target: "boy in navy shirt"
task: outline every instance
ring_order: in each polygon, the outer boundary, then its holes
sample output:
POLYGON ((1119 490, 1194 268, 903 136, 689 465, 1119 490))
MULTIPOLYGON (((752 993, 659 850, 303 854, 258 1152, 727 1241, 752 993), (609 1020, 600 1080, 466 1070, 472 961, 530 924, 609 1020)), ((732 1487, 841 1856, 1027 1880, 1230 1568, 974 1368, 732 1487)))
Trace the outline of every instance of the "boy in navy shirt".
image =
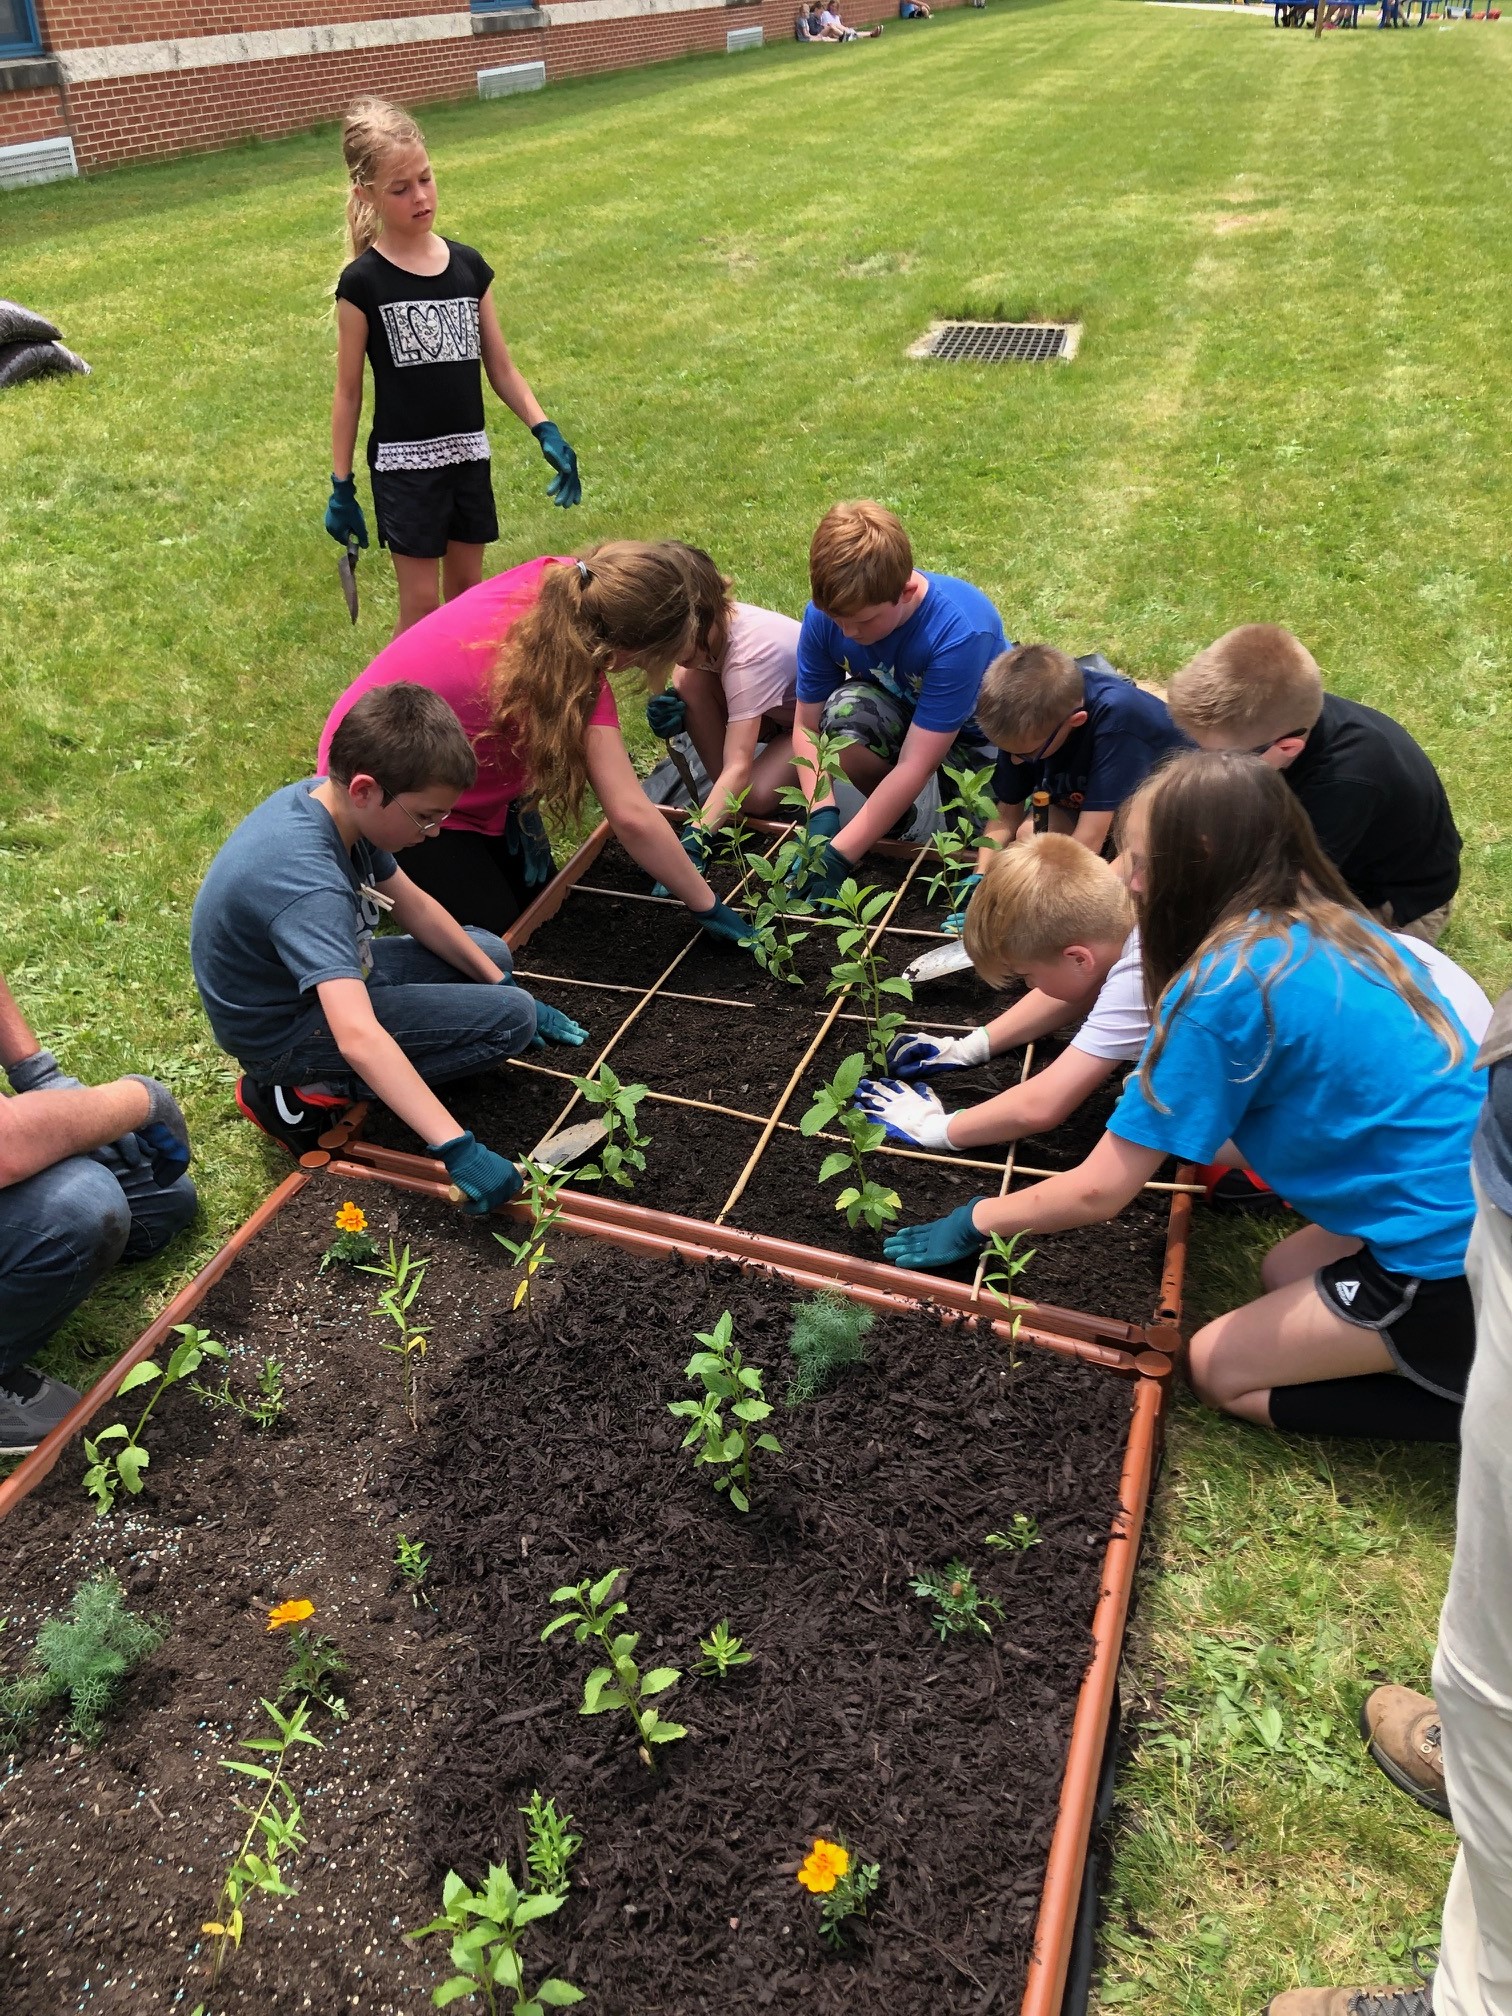
POLYGON ((820 523, 809 551, 812 599, 805 612, 799 643, 793 758, 807 790, 813 779, 814 737, 821 732, 841 740, 844 773, 868 801, 844 828, 828 787, 811 797, 808 827, 828 842, 821 865, 804 884, 810 896, 832 896, 871 847, 906 819, 916 798, 943 765, 982 770, 996 757, 974 716, 983 671, 1008 646, 1001 618, 985 594, 961 579, 915 570, 909 537, 896 515, 872 501, 835 505, 820 523))
POLYGON ((1103 851, 1118 809, 1169 750, 1191 746, 1171 718, 1164 701, 1115 670, 1099 653, 1077 659, 1046 644, 1019 645, 989 665, 977 704, 981 725, 1001 753, 993 779, 999 819, 987 830, 989 839, 1005 844, 1019 835, 1030 798, 1039 791, 1049 792, 1050 830, 1067 834, 1096 853, 1103 851))

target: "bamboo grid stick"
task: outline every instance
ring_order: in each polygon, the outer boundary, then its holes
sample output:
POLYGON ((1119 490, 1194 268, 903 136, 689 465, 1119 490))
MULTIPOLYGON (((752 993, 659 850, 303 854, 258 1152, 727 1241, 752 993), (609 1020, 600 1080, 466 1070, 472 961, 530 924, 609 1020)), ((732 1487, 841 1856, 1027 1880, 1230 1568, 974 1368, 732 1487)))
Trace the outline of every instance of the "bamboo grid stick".
MULTIPOLYGON (((626 900, 680 908, 686 907, 673 897, 659 897, 650 893, 605 888, 598 885, 580 883, 572 886, 568 894, 591 894, 617 900, 626 900)), ((801 921, 812 927, 837 930, 843 928, 843 920, 818 917, 809 912, 780 913, 787 921, 801 921)), ((953 939, 953 934, 916 927, 893 926, 892 935, 942 940, 953 939)), ((745 877, 736 889, 743 888, 745 877)))
MULTIPOLYGON (((1015 1168, 1019 1143, 1016 1138, 1009 1146, 998 1194, 1000 1199, 1008 1194, 1015 1168)), ((984 1249, 978 1260, 972 1281, 971 1297, 973 1304, 979 1303, 987 1263, 988 1249, 984 1249)), ((1019 1084, 1021 1088, 1027 1081, 1032 1069, 1035 1046, 1032 1040, 1025 1048, 1019 1084)))
MULTIPOLYGON (((565 984, 579 987, 639 995, 644 990, 631 984, 581 979, 525 969, 517 966, 512 969, 515 978, 553 985, 565 984)), ((759 1004, 725 997, 709 997, 663 988, 657 997, 662 1000, 675 1000, 693 1004, 733 1008, 753 1013, 759 1004)), ((952 1023, 916 1018, 912 1025, 921 1030, 967 1035, 977 1025, 952 1023)), ((842 1014, 837 1020, 865 1023, 864 1016, 842 1014)), ((822 1016, 826 1011, 816 1008, 812 1013, 822 1016)))

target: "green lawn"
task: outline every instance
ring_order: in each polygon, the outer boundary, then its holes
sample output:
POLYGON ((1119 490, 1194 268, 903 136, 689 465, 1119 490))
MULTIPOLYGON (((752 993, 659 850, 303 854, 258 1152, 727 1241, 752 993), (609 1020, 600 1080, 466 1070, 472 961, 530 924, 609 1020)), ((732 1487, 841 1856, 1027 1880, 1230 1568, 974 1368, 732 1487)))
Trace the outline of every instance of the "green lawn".
MULTIPOLYGON (((980 581, 1017 637, 1043 636, 1158 678, 1234 621, 1283 619, 1311 643, 1332 686, 1396 713, 1437 758, 1466 833, 1465 888, 1446 944, 1495 992, 1511 977, 1506 403, 1512 345, 1507 28, 1477 24, 1408 34, 1280 35, 1254 20, 1102 0, 1033 1, 891 30, 879 45, 694 62, 426 116, 446 230, 486 250, 514 350, 583 459, 585 507, 567 520, 545 503, 546 467, 506 415, 493 427, 505 537, 496 564, 612 533, 679 533, 709 546, 749 598, 799 608, 809 530, 836 496, 876 494, 903 512, 922 562, 980 581), (1004 310, 1086 322, 1075 365, 1018 370, 921 366, 903 353, 938 313, 1004 310)), ((180 1088, 195 1128, 204 1217, 172 1261, 110 1285, 59 1341, 56 1367, 85 1377, 265 1194, 278 1166, 232 1109, 229 1070, 200 1019, 185 956, 189 909, 203 866, 229 827, 271 787, 305 772, 328 702, 386 637, 394 598, 376 554, 362 565, 363 620, 349 630, 322 527, 342 193, 338 144, 332 132, 0 199, 4 290, 53 314, 96 375, 11 391, 0 406, 0 666, 8 758, 0 785, 0 962, 43 1037, 80 1076, 150 1069, 180 1088)), ((1183 1407, 1174 1421, 1140 1609, 1103 2000, 1165 2012, 1242 2012, 1288 1981, 1401 1970, 1404 1938, 1434 1924, 1450 1840, 1360 1764, 1349 1725, 1367 1674, 1425 1676, 1452 1525, 1452 1467, 1442 1456, 1288 1448, 1183 1407)), ((1207 1228, 1196 1249, 1197 1300, 1253 1281, 1253 1241, 1207 1228)))

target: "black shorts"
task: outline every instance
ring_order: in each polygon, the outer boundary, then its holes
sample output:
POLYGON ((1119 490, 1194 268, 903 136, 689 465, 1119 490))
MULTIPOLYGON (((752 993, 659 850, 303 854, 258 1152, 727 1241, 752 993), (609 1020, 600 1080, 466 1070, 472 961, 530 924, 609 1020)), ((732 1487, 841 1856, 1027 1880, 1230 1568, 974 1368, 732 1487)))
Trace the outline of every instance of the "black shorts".
POLYGON ((499 529, 491 483, 491 461, 476 459, 431 470, 370 470, 379 542, 400 556, 434 560, 444 557, 449 542, 483 545, 498 539, 499 529))
POLYGON ((1463 1401, 1475 1345, 1475 1317, 1468 1283, 1463 1273, 1443 1279, 1418 1278, 1387 1270, 1366 1248, 1317 1270, 1313 1282, 1329 1307, 1347 1322, 1379 1334, 1399 1373, 1427 1392, 1457 1403, 1463 1401))

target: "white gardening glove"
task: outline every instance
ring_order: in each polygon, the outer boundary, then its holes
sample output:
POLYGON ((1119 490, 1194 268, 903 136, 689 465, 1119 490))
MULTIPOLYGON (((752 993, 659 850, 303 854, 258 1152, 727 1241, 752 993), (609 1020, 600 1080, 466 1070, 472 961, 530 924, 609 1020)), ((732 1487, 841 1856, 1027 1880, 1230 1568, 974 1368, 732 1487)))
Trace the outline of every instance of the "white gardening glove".
POLYGON ((906 1032, 894 1038, 887 1051, 887 1064, 889 1072, 902 1079, 925 1078, 984 1065, 990 1060, 990 1046, 986 1027, 977 1027, 963 1037, 945 1037, 919 1032, 906 1032))
POLYGON ((858 1086, 854 1102, 870 1119, 884 1126, 888 1138, 932 1149, 956 1152, 948 1136, 949 1116, 934 1091, 915 1088, 894 1080, 864 1080, 858 1086))

